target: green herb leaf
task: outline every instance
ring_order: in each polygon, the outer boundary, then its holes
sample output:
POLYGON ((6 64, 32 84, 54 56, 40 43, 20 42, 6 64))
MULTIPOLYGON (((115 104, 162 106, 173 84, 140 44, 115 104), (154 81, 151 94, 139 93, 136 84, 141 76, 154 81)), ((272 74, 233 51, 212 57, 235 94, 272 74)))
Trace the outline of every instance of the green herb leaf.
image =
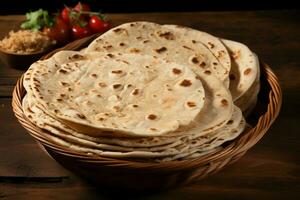
POLYGON ((27 13, 26 14, 26 20, 25 22, 21 24, 21 28, 25 29, 29 29, 37 31, 40 30, 46 26, 49 27, 53 25, 54 24, 54 20, 50 17, 48 11, 41 9, 39 9, 39 10, 27 13))
POLYGON ((87 26, 88 23, 86 21, 80 20, 76 23, 81 27, 82 27, 82 28, 87 26))

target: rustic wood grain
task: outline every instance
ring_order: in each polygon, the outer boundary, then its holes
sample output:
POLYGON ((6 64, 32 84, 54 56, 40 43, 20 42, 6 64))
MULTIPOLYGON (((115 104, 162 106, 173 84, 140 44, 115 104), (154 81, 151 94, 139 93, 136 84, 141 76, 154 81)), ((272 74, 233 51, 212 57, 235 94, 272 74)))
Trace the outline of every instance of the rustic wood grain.
MULTIPOLYGON (((300 47, 300 11, 259 11, 257 12, 214 12, 178 13, 116 14, 108 15, 115 25, 130 21, 141 20, 147 20, 162 23, 177 24, 189 26, 203 30, 224 38, 233 39, 245 43, 258 54, 260 58, 269 64, 279 77, 283 88, 283 106, 279 117, 263 139, 242 158, 236 163, 227 167, 217 174, 211 176, 192 185, 157 194, 144 194, 138 195, 130 192, 126 194, 114 191, 109 191, 87 183, 64 169, 46 155, 18 123, 12 113, 10 103, 13 86, 23 71, 12 69, 0 62, 0 195, 0 199, 22 199, 26 198, 47 199, 109 199, 116 198, 131 199, 135 198, 144 199, 198 199, 202 198, 215 199, 296 199, 300 198, 300 138, 299 134, 300 110, 300 61, 299 57, 300 47)), ((22 16, 0 16, 0 39, 12 28, 16 28, 23 18, 22 16)))

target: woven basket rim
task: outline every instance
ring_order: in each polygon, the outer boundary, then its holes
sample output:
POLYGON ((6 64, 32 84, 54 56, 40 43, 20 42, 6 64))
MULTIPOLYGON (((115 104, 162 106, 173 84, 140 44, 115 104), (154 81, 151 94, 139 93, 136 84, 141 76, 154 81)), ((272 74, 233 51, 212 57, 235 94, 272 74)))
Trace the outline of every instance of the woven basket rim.
MULTIPOLYGON (((246 132, 242 133, 239 137, 231 141, 230 144, 220 150, 214 152, 194 159, 177 161, 170 161, 157 163, 133 161, 121 159, 98 156, 92 156, 85 154, 71 151, 62 146, 55 145, 48 141, 38 133, 45 132, 33 124, 26 118, 22 109, 22 101, 26 92, 23 86, 23 74, 14 88, 12 100, 12 105, 14 113, 20 123, 28 132, 32 136, 43 145, 60 154, 78 159, 85 162, 94 163, 100 163, 112 165, 117 165, 118 167, 152 169, 162 170, 166 169, 169 171, 181 169, 180 170, 195 168, 201 165, 205 165, 223 160, 230 159, 240 154, 243 154, 260 140, 277 117, 281 108, 282 100, 282 93, 278 79, 274 73, 268 65, 261 61, 260 65, 262 73, 262 77, 266 79, 270 87, 267 110, 264 114, 260 116, 255 126, 246 132)), ((94 35, 91 37, 82 39, 69 44, 65 47, 50 53, 44 59, 49 57, 59 50, 73 50, 84 43, 88 43, 99 35, 94 35)))

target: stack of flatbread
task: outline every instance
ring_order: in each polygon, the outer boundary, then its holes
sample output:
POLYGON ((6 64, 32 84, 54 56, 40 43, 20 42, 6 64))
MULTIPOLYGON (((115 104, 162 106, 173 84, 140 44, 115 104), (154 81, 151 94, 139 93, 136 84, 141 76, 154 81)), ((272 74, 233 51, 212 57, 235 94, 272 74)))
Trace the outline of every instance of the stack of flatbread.
POLYGON ((259 86, 259 65, 257 56, 241 43, 218 38, 204 32, 174 25, 163 25, 147 22, 134 22, 124 24, 110 30, 96 39, 83 51, 60 51, 47 60, 42 60, 32 64, 24 76, 24 86, 27 92, 23 100, 23 107, 26 117, 33 123, 47 133, 47 139, 51 142, 77 152, 85 153, 89 155, 153 162, 192 159, 220 149, 225 142, 232 140, 241 134, 247 125, 243 113, 250 112, 255 105, 259 86))

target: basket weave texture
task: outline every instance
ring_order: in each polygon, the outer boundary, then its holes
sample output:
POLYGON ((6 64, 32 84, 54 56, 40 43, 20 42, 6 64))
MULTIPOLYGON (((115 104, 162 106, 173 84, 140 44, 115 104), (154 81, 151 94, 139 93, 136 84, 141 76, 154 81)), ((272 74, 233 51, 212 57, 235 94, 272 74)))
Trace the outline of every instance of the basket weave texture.
MULTIPOLYGON (((258 98, 258 102, 252 113, 246 120, 252 124, 253 128, 249 129, 234 140, 226 144, 223 149, 192 160, 174 161, 159 163, 148 163, 132 161, 88 155, 82 153, 74 152, 67 148, 53 143, 47 139, 47 133, 33 124, 26 118, 22 109, 22 100, 26 93, 26 91, 23 86, 23 76, 18 81, 13 92, 12 105, 15 115, 22 126, 27 130, 29 134, 35 138, 42 148, 46 150, 51 156, 63 166, 75 173, 83 176, 101 185, 126 188, 131 189, 164 189, 189 183, 203 178, 210 174, 217 172, 225 166, 237 161, 242 156, 263 137, 278 115, 282 104, 282 94, 279 82, 275 74, 267 64, 261 62, 261 89, 258 98)), ((58 51, 63 50, 78 50, 83 48, 99 35, 94 36, 75 41, 62 48, 56 50, 46 55, 43 59, 48 58, 58 51)))

